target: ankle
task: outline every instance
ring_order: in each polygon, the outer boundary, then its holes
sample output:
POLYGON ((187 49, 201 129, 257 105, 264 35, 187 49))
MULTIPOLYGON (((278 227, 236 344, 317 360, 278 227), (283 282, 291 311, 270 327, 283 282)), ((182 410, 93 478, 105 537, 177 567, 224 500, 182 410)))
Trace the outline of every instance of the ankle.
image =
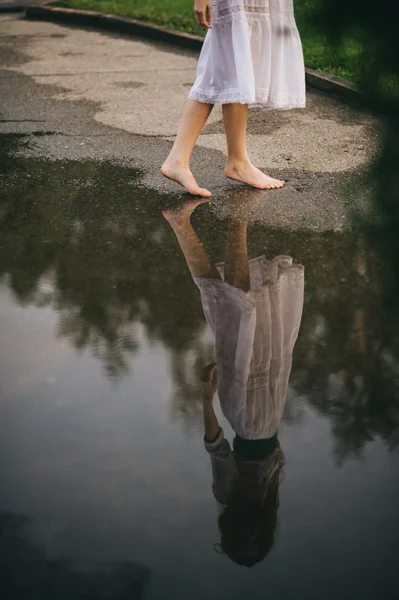
POLYGON ((189 159, 171 154, 172 155, 169 155, 165 162, 165 164, 170 165, 172 165, 176 167, 187 169, 189 169, 189 159))
POLYGON ((227 160, 226 166, 235 170, 241 168, 246 165, 249 165, 250 163, 248 156, 236 156, 232 157, 228 157, 227 160))

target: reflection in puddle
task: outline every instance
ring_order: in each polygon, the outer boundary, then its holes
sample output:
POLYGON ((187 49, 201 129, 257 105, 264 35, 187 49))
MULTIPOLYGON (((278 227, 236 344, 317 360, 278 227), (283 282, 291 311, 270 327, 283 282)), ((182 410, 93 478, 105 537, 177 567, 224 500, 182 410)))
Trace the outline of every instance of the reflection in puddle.
MULTIPOLYGON (((229 222, 215 217, 214 203, 199 205, 192 216, 193 227, 216 266, 223 260, 224 270, 206 263, 217 279, 221 274, 234 293, 220 296, 237 308, 221 332, 236 339, 242 323, 245 335, 234 343, 220 344, 216 326, 216 355, 222 382, 234 381, 229 368, 237 348, 247 348, 236 363, 245 371, 251 351, 253 295, 250 276, 265 272, 277 285, 293 267, 286 262, 251 261, 255 257, 291 256, 307 270, 302 318, 301 285, 289 286, 288 307, 276 330, 282 332, 282 348, 293 349, 297 327, 301 325, 292 360, 279 366, 274 377, 276 405, 252 421, 221 413, 215 402, 215 414, 226 439, 254 436, 271 440, 279 429, 279 445, 261 449, 272 454, 261 462, 267 490, 248 481, 236 441, 231 451, 225 442, 216 443, 216 496, 224 503, 218 516, 209 486, 210 472, 203 448, 203 412, 201 371, 216 358, 212 327, 213 295, 223 282, 205 285, 198 280, 211 329, 206 323, 199 293, 171 228, 161 214, 171 199, 140 187, 140 172, 106 163, 49 162, 13 157, 2 162, 0 209, 0 467, 1 479, 0 510, 7 515, 24 514, 34 523, 32 535, 50 561, 65 557, 89 564, 141 565, 152 573, 145 587, 146 598, 173 597, 203 600, 242 596, 243 588, 256 600, 263 598, 265 587, 278 598, 338 597, 345 579, 348 599, 369 598, 376 585, 384 598, 392 598, 397 579, 399 402, 399 309, 388 256, 388 236, 376 234, 373 246, 365 233, 273 230, 266 222, 256 222, 254 206, 249 198, 248 260, 246 254, 245 206, 240 206, 240 222, 234 222, 233 203, 229 222), (240 569, 230 560, 221 560, 214 548, 239 562, 254 563, 273 545, 273 551, 252 570, 240 569), (236 479, 238 509, 225 510, 232 483, 236 479), (251 513, 241 511, 242 499, 257 498, 251 513), (260 515, 258 498, 262 497, 267 515, 260 515)), ((65 571, 66 578, 80 572, 80 565, 65 571)), ((277 338, 256 345, 264 352, 277 338)), ((116 588, 119 570, 113 571, 111 589, 116 588)), ((292 270, 299 283, 303 272, 292 270)), ((18 559, 9 558, 18 572, 18 559)))
POLYGON ((215 340, 216 362, 205 366, 202 377, 202 393, 205 433, 205 447, 211 457, 214 495, 220 506, 219 526, 221 541, 216 547, 238 564, 250 567, 265 558, 273 545, 277 522, 278 492, 284 456, 278 440, 278 430, 284 410, 292 361, 293 348, 297 338, 302 314, 304 289, 304 269, 288 256, 279 256, 270 261, 263 256, 248 260, 247 235, 248 223, 229 219, 224 263, 214 264, 191 224, 191 215, 200 202, 189 201, 180 207, 162 212, 175 233, 191 273, 200 291, 204 314, 215 340), (216 390, 218 394, 223 413, 235 433, 232 450, 217 419, 213 405, 216 390))

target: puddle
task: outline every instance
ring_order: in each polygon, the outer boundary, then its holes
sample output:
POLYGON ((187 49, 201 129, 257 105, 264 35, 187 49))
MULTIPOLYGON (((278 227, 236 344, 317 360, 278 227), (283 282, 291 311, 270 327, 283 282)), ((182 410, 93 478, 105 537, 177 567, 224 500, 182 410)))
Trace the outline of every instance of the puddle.
MULTIPOLYGON (((272 545, 265 558, 251 570, 241 567, 220 552, 219 511, 211 487, 212 476, 209 456, 204 452, 200 372, 215 356, 213 339, 203 313, 199 289, 193 281, 174 232, 161 213, 171 199, 148 191, 141 183, 141 172, 108 163, 54 162, 7 157, 0 179, 0 371, 1 552, 8 572, 18 571, 26 591, 11 590, 13 598, 24 598, 27 588, 42 598, 101 597, 155 599, 165 597, 199 599, 239 598, 245 593, 258 600, 269 594, 279 598, 374 598, 376 588, 384 599, 394 598, 397 585, 399 398, 399 308, 391 268, 384 253, 391 242, 386 234, 376 234, 272 230, 252 219, 248 231, 248 257, 288 255, 305 267, 305 292, 301 327, 294 349, 284 417, 279 427, 279 439, 286 463, 276 506, 272 545)), ((214 262, 224 261, 230 219, 219 219, 210 205, 198 206, 192 217, 192 225, 214 262)), ((235 435, 218 407, 216 413, 230 442, 235 435)))

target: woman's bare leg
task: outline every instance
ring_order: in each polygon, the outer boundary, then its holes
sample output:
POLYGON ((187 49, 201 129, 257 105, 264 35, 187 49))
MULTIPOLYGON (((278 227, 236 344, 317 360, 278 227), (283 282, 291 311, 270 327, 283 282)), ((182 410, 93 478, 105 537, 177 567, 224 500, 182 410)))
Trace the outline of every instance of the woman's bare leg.
POLYGON ((260 189, 270 189, 279 188, 283 186, 285 182, 269 177, 253 165, 248 157, 246 135, 248 112, 248 104, 223 104, 223 118, 227 141, 228 154, 225 172, 227 177, 260 189))
POLYGON ((191 216, 196 207, 200 204, 206 202, 206 200, 192 200, 178 207, 170 209, 164 210, 163 214, 171 226, 177 238, 191 273, 193 277, 216 279, 221 279, 220 275, 215 265, 211 261, 207 252, 194 230, 191 224, 191 216))
POLYGON ((189 164, 190 158, 195 145, 200 134, 213 107, 213 104, 207 104, 188 99, 184 109, 181 121, 175 142, 169 155, 161 169, 161 173, 166 177, 175 181, 184 187, 187 191, 193 195, 208 197, 212 195, 210 191, 199 187, 190 169, 189 164))
POLYGON ((230 218, 228 226, 228 234, 226 247, 224 280, 231 285, 244 291, 248 292, 250 288, 250 280, 248 259, 247 238, 247 222, 239 222, 230 218))

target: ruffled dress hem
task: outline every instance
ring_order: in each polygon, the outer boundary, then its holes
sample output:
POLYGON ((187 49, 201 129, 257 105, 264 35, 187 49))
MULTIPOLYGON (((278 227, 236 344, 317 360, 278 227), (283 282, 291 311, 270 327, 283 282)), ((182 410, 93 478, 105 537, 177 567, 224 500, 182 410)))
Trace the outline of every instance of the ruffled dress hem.
POLYGON ((278 110, 288 110, 298 108, 305 108, 306 104, 303 94, 293 95, 282 95, 270 96, 268 90, 257 90, 256 96, 242 94, 239 89, 225 90, 223 92, 197 89, 189 92, 189 98, 201 103, 214 104, 230 104, 234 103, 241 104, 247 104, 253 108, 257 107, 268 108, 278 110))

